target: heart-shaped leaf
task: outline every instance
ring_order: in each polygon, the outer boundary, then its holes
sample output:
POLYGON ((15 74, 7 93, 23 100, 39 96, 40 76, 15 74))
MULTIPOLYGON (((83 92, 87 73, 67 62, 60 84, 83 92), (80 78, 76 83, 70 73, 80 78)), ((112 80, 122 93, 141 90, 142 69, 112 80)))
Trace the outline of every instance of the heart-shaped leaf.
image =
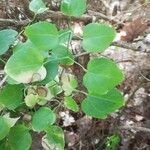
POLYGON ((123 97, 120 93, 120 92, 115 89, 112 90, 107 93, 107 94, 99 96, 99 97, 92 96, 88 96, 82 103, 82 110, 88 115, 96 118, 105 119, 107 116, 108 115, 112 113, 124 105, 123 97))
POLYGON ((46 85, 44 84, 46 84, 53 80, 54 80, 54 79, 58 73, 58 62, 56 61, 51 61, 49 58, 49 62, 47 62, 44 66, 46 69, 47 74, 44 80, 39 83, 46 85))
POLYGON ((48 127, 48 126, 53 124, 55 122, 56 118, 55 114, 53 112, 50 108, 46 107, 41 107, 33 116, 32 120, 32 124, 33 130, 38 131, 38 132, 42 131, 48 127))
POLYGON ((88 90, 89 93, 93 95, 101 95, 105 94, 110 90, 112 89, 123 81, 124 77, 121 71, 114 62, 108 59, 104 58, 96 58, 98 59, 94 59, 90 61, 89 61, 87 69, 88 70, 86 74, 84 75, 83 82, 85 86, 88 90))
POLYGON ((16 125, 18 126, 13 126, 15 127, 11 128, 8 139, 9 143, 10 146, 12 150, 29 150, 30 146, 31 146, 32 140, 31 136, 28 130, 28 128, 27 128, 23 125, 16 125))
POLYGON ((7 84, 2 90, 0 93, 0 104, 1 104, 5 107, 11 110, 13 110, 22 104, 23 100, 23 86, 21 85, 11 85, 7 84))
POLYGON ((9 48, 12 43, 13 45, 13 43, 15 40, 17 35, 18 35, 17 31, 10 29, 4 29, 6 30, 1 30, 0 33, 0 55, 4 54, 9 48))
POLYGON ((27 27, 26 27, 25 31, 25 35, 29 38, 31 42, 37 46, 40 50, 44 50, 43 51, 52 49, 58 45, 59 41, 59 34, 55 25, 52 24, 47 22, 39 22, 34 24, 33 24, 27 27))
POLYGON ((84 49, 88 52, 99 52, 97 51, 101 52, 103 51, 110 46, 110 45, 113 41, 115 37, 116 34, 114 29, 108 25, 104 24, 92 23, 84 27, 83 32, 83 42, 82 44, 84 49))
POLYGON ((64 150, 65 143, 64 139, 64 135, 63 131, 60 127, 56 126, 51 126, 46 130, 44 131, 46 131, 46 135, 42 138, 42 144, 44 148, 45 146, 45 150, 47 146, 51 149, 62 150, 64 150))
POLYGON ((29 5, 29 9, 35 13, 35 14, 39 14, 44 12, 45 11, 49 9, 47 8, 42 0, 32 0, 29 5))
POLYGON ((68 16, 72 16, 79 17, 83 15, 86 10, 86 0, 62 0, 61 6, 61 10, 64 14, 68 16))
POLYGON ((62 65, 67 65, 65 66, 69 65, 73 65, 74 63, 73 59, 74 59, 72 54, 71 53, 69 49, 64 46, 59 46, 55 48, 54 48, 52 53, 54 58, 57 60, 58 60, 58 62, 62 65))
POLYGON ((64 100, 64 105, 69 109, 75 112, 78 112, 79 111, 79 107, 75 101, 72 97, 65 97, 64 100))
MULTIPOLYGON (((37 75, 38 69, 39 71, 43 63, 44 57, 42 55, 35 46, 31 43, 27 42, 28 43, 23 44, 17 48, 17 50, 15 52, 9 59, 5 66, 5 69, 4 69, 8 76, 20 83, 26 83, 33 82, 33 79, 34 75, 37 75)), ((46 71, 44 67, 42 70, 42 72, 45 72, 47 72, 46 71)), ((41 74, 40 79, 42 76, 41 74)), ((45 77, 46 75, 46 73, 45 73, 45 77)), ((38 75, 40 74, 39 72, 38 75)))

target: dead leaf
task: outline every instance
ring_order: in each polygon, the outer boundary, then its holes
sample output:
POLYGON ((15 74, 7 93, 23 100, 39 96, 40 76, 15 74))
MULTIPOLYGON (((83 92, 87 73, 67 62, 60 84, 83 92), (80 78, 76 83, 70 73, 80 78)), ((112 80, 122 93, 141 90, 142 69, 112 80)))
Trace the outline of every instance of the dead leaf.
POLYGON ((148 27, 146 23, 142 22, 142 21, 141 19, 137 19, 129 23, 124 26, 121 32, 125 32, 126 34, 125 36, 121 36, 121 40, 124 41, 131 42, 145 31, 147 28, 148 27))

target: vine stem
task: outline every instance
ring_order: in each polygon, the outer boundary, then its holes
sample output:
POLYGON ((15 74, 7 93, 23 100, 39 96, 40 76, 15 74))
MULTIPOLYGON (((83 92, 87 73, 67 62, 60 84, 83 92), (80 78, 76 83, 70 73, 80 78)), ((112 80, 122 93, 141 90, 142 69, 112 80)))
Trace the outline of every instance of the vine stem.
POLYGON ((3 64, 7 64, 6 63, 1 57, 0 60, 3 64))
POLYGON ((81 91, 76 89, 73 91, 81 93, 87 96, 89 95, 89 94, 83 91, 81 91))
POLYGON ((2 87, 5 82, 7 78, 7 74, 2 80, 0 83, 0 87, 2 87))
POLYGON ((85 72, 88 72, 88 70, 84 68, 81 64, 74 60, 74 63, 81 67, 85 72))

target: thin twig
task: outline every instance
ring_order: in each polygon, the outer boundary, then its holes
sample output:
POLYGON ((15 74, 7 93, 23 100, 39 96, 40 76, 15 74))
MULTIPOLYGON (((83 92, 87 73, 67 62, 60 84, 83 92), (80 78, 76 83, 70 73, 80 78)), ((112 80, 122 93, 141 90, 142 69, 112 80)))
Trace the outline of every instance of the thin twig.
POLYGON ((83 53, 76 54, 75 57, 76 58, 86 55, 90 54, 90 52, 81 52, 83 53))
POLYGON ((83 68, 85 67, 81 65, 81 64, 74 60, 74 63, 81 67, 86 73, 87 71, 87 69, 83 68))
POLYGON ((23 25, 27 25, 31 20, 28 19, 19 21, 19 20, 12 19, 8 19, 0 18, 0 24, 6 24, 19 26, 23 25))
POLYGON ((7 78, 7 74, 0 82, 0 89, 2 87, 5 82, 7 78))
MULTIPOLYGON (((135 51, 142 51, 140 49, 135 47, 133 44, 125 42, 114 42, 113 41, 112 46, 115 46, 127 49, 135 51)), ((148 53, 147 51, 146 53, 148 53)))
MULTIPOLYGON (((59 20, 64 19, 68 20, 71 19, 72 21, 76 21, 91 22, 93 21, 93 17, 94 13, 93 15, 94 12, 92 11, 88 11, 88 14, 85 14, 81 17, 73 17, 69 18, 61 13, 60 11, 55 11, 49 10, 47 11, 43 12, 45 13, 39 14, 36 16, 36 19, 43 21, 42 20, 50 19, 48 18, 52 19, 56 19, 59 20)), ((14 25, 25 25, 29 23, 30 22, 32 21, 28 19, 20 21, 18 20, 12 19, 8 19, 0 18, 0 23, 8 23, 14 25)), ((121 23, 120 22, 113 20, 110 18, 101 13, 97 13, 97 11, 95 14, 96 20, 99 19, 101 19, 109 21, 113 21, 117 23, 121 23)))
POLYGON ((150 82, 150 79, 149 79, 145 76, 141 73, 143 72, 140 72, 140 75, 146 80, 150 82))
POLYGON ((124 23, 118 20, 116 20, 103 14, 99 12, 91 11, 93 10, 88 10, 88 14, 93 17, 94 15, 96 18, 96 20, 101 19, 105 20, 106 21, 113 22, 119 25, 124 25, 124 23))
POLYGON ((124 129, 126 129, 133 130, 131 129, 144 132, 149 132, 150 134, 150 129, 148 128, 143 127, 129 126, 122 126, 119 128, 124 129))

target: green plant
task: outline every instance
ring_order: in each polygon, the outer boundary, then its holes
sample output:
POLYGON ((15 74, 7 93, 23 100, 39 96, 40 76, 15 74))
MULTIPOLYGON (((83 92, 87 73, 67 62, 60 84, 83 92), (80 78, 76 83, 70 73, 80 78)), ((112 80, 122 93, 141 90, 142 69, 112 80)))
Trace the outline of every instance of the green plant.
POLYGON ((120 137, 117 135, 113 135, 109 137, 107 137, 106 146, 106 148, 104 149, 109 150, 116 150, 120 142, 120 137))
MULTIPOLYGON (((63 130, 58 126, 56 126, 57 109, 60 105, 76 112, 80 110, 78 105, 73 98, 74 93, 80 92, 85 94, 86 97, 81 104, 81 109, 85 114, 96 118, 103 119, 124 105, 123 97, 116 87, 118 85, 123 81, 124 77, 121 71, 114 62, 106 58, 98 58, 90 60, 86 69, 74 60, 74 56, 68 46, 74 35, 72 30, 70 28, 59 32, 54 24, 43 21, 42 22, 32 23, 19 33, 13 30, 8 29, 0 31, 0 55, 4 54, 10 47, 13 52, 5 65, 4 70, 7 77, 6 84, 0 92, 0 106, 2 113, 0 119, 0 124, 1 128, 0 133, 0 149, 27 150, 30 148, 32 141, 31 136, 29 131, 31 130, 39 133, 42 132, 45 134, 42 140, 51 149, 63 150, 65 144, 63 130), (86 88, 87 92, 77 90, 78 84, 74 75, 64 71, 66 67, 73 65, 74 63, 78 64, 86 72, 83 78, 83 84, 86 88), (17 43, 15 42, 20 34, 23 34, 26 38, 26 42, 22 43, 22 42, 17 43), (28 121, 24 121, 24 119, 14 118, 28 114, 28 121), (56 106, 51 106, 46 104, 50 101, 53 101, 59 105, 56 106), (5 116, 8 111, 10 115, 5 116), (58 96, 61 92, 61 97, 58 96)), ((86 52, 90 53, 97 52, 102 52, 109 47, 115 37, 115 30, 107 24, 90 23, 84 27, 82 41, 82 46, 86 52)), ((86 10, 86 0, 62 0, 61 9, 62 13, 69 16, 80 17, 86 10)), ((29 7, 35 14, 42 13, 48 9, 41 0, 32 0, 29 7)))

